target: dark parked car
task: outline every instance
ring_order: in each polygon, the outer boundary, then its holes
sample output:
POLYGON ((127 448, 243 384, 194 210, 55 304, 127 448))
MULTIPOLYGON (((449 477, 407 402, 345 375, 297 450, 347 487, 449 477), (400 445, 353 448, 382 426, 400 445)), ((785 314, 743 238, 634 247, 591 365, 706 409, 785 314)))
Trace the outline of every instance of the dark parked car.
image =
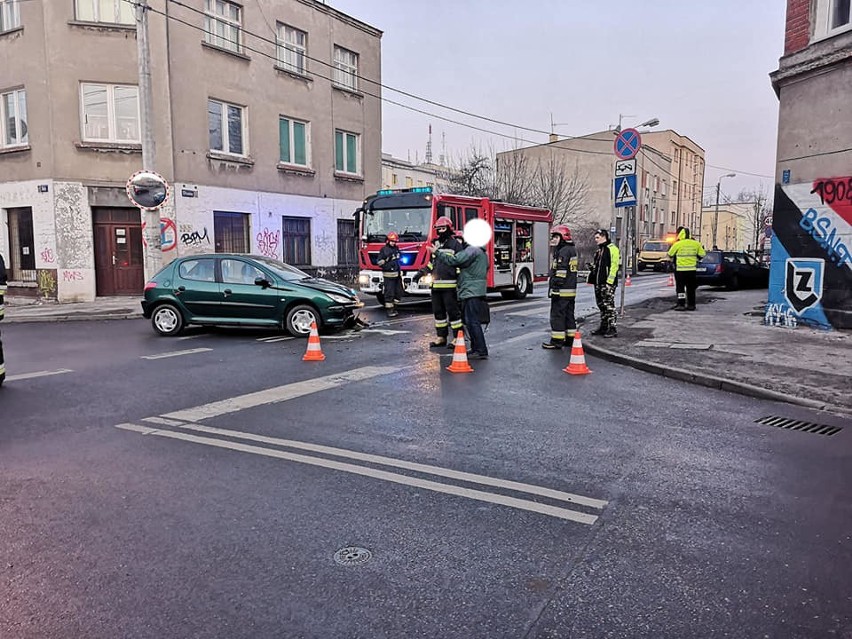
POLYGON ((767 288, 769 280, 769 268, 747 253, 739 251, 726 251, 710 250, 699 262, 697 266, 697 281, 699 285, 705 285, 724 286, 730 289, 734 289, 750 287, 759 288, 767 288))
POLYGON ((282 262, 264 257, 233 254, 208 254, 176 258, 146 283, 142 305, 144 317, 152 320, 154 331, 163 336, 175 336, 188 324, 231 326, 281 327, 296 336, 307 336, 314 320, 319 328, 345 327, 355 323, 355 311, 363 306, 354 290, 331 281, 312 277, 300 270, 282 262))

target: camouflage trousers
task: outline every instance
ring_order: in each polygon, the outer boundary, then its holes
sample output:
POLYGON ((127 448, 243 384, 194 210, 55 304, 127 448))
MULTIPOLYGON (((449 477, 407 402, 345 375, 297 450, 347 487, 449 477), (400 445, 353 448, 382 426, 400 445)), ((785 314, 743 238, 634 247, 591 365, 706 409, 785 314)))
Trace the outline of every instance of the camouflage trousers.
POLYGON ((615 297, 616 285, 598 284, 594 287, 596 303, 600 311, 601 325, 610 328, 616 328, 617 322, 617 317, 615 307, 615 297))

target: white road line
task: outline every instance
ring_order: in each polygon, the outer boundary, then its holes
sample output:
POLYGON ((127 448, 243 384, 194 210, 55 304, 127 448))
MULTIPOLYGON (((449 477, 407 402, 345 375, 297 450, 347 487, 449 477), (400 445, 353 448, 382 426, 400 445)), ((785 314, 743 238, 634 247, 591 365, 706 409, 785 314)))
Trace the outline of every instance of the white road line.
POLYGON ((164 418, 193 422, 262 405, 281 402, 352 383, 404 370, 406 366, 390 367, 368 366, 340 373, 289 384, 190 408, 162 415, 164 418))
MULTIPOLYGON (((181 423, 170 420, 162 420, 169 425, 184 429, 292 448, 409 470, 453 479, 542 496, 553 499, 601 509, 608 505, 607 501, 514 481, 497 479, 481 475, 387 457, 321 445, 248 433, 240 431, 210 427, 198 424, 181 423)), ((143 420, 154 423, 154 419, 143 420)))
POLYGON ((197 348, 195 349, 190 349, 181 351, 177 351, 153 355, 139 356, 143 359, 154 360, 198 353, 211 351, 214 349, 208 348, 197 348))
POLYGON ((256 342, 257 341, 267 343, 273 343, 292 340, 296 338, 292 336, 274 336, 272 337, 267 337, 257 338, 256 342))
POLYGON ((514 316, 532 317, 537 316, 546 316, 549 312, 549 307, 543 306, 538 308, 522 311, 514 312, 516 311, 507 310, 507 315, 514 316))
POLYGON ((174 338, 178 341, 182 341, 186 340, 195 339, 202 336, 204 334, 200 333, 199 334, 184 336, 174 338))
POLYGON ((8 382, 19 380, 30 379, 36 378, 56 375, 74 372, 72 369, 60 369, 52 371, 41 371, 15 375, 7 375, 5 379, 8 382))
POLYGON ((154 435, 201 444, 322 467, 456 496, 507 506, 589 525, 594 524, 598 516, 540 503, 437 482, 332 460, 297 454, 289 452, 171 431, 159 430, 133 424, 120 424, 115 427, 148 435, 154 435))

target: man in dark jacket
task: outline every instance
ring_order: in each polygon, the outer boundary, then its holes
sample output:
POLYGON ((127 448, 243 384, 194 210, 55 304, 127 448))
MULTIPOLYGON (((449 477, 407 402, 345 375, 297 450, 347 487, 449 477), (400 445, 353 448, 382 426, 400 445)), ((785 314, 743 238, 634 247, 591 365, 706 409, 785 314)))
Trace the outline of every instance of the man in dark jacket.
POLYGON ((402 295, 402 281, 400 261, 400 252, 397 245, 398 239, 397 233, 391 231, 387 236, 385 246, 379 251, 377 263, 382 268, 383 278, 383 288, 384 304, 388 317, 393 317, 397 315, 396 305, 400 302, 402 295))
POLYGON ((459 268, 458 283, 458 298, 462 305, 464 323, 470 342, 470 349, 467 354, 470 359, 488 359, 488 350, 482 327, 482 318, 488 316, 488 309, 486 301, 488 258, 484 251, 476 246, 465 244, 463 249, 455 254, 441 249, 433 249, 434 259, 441 263, 459 268))
MULTIPOLYGON (((7 274, 3 257, 0 254, 0 321, 4 320, 5 312, 5 295, 7 288, 7 274)), ((0 386, 5 379, 5 367, 2 343, 2 336, 0 336, 0 386)))
POLYGON ((551 268, 549 274, 549 296, 551 300, 550 318, 551 332, 550 341, 542 344, 544 349, 561 349, 564 345, 571 347, 576 330, 575 309, 577 278, 577 251, 569 229, 565 224, 552 227, 550 244, 552 248, 551 268))
POLYGON ((591 265, 588 282, 594 284, 596 302, 600 312, 600 327, 591 333, 594 335, 602 335, 608 338, 617 337, 617 315, 615 309, 615 294, 620 264, 620 253, 618 249, 610 240, 608 230, 600 228, 595 232, 594 238, 598 246, 591 265))
MULTIPOLYGON (((431 274, 433 278, 431 285, 431 298, 437 336, 436 340, 430 343, 430 348, 437 348, 443 346, 454 347, 453 341, 448 339, 450 328, 454 335, 461 329, 463 324, 457 294, 457 267, 433 259, 415 275, 415 280, 427 274, 431 274)), ((455 237, 452 222, 449 218, 441 216, 435 221, 434 228, 437 236, 434 241, 438 248, 452 255, 463 249, 461 242, 455 237)))

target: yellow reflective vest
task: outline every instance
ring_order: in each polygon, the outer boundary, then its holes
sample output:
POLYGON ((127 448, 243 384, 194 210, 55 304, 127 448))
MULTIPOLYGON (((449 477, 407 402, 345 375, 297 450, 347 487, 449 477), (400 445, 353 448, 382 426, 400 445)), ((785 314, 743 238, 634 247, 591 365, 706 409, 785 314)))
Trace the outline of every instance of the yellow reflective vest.
POLYGON ((706 255, 706 251, 699 241, 687 237, 685 231, 681 230, 676 241, 668 251, 668 256, 676 258, 676 271, 695 271, 699 260, 706 255))

